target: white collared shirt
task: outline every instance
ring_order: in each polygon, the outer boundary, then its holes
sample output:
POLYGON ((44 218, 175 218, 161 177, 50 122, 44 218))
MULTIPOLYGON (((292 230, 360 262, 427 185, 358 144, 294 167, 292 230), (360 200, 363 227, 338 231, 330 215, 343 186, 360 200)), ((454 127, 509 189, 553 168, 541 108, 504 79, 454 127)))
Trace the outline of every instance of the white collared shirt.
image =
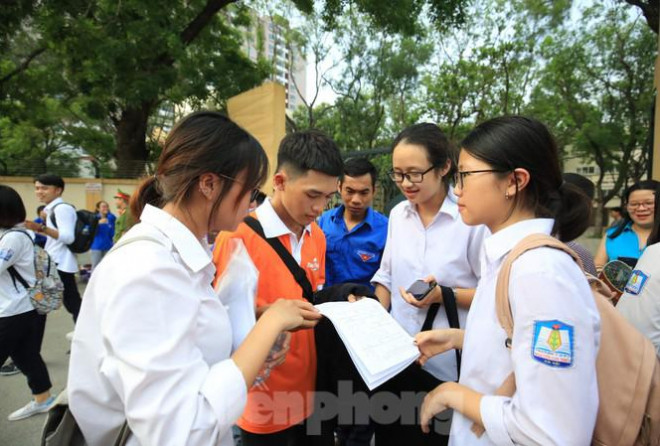
POLYGON ((147 206, 141 216, 141 222, 132 228, 121 240, 147 235, 160 241, 139 240, 110 252, 93 274, 85 293, 72 344, 68 384, 70 406, 90 446, 109 445, 126 418, 132 433, 128 445, 233 445, 231 427, 243 411, 247 398, 246 384, 242 374, 230 356, 232 345, 232 331, 226 309, 215 294, 211 286, 215 271, 206 242, 198 240, 180 221, 158 208, 147 206))
MULTIPOLYGON (((399 287, 406 289, 416 280, 432 274, 442 286, 465 288, 476 288, 480 272, 479 255, 484 237, 490 233, 485 226, 470 227, 463 223, 452 195, 448 194, 438 212, 428 227, 424 227, 415 206, 408 201, 404 201, 393 208, 389 218, 387 239, 380 268, 372 279, 372 283, 379 283, 391 291, 391 314, 407 332, 413 336, 420 332, 427 314, 428 309, 419 309, 405 302, 399 293, 399 287)), ((456 359, 454 350, 431 358, 423 367, 441 381, 457 380, 456 359)), ((440 307, 432 328, 449 328, 444 307, 440 307)), ((467 315, 467 309, 458 308, 460 326, 464 327, 467 315)))
POLYGON ((75 256, 70 250, 67 245, 73 242, 75 238, 75 227, 77 220, 76 210, 73 206, 65 203, 61 197, 60 196, 46 205, 44 209, 47 215, 46 222, 46 226, 58 230, 59 236, 57 239, 47 236, 45 248, 51 257, 57 264, 57 269, 64 272, 70 273, 74 273, 78 272, 78 264, 75 256), (52 217, 54 211, 57 223, 57 227, 53 224, 52 217), (52 209, 60 203, 64 203, 55 209, 52 209))
POLYGON ((267 198, 255 211, 257 218, 261 224, 266 238, 273 238, 288 234, 290 238, 292 255, 300 265, 302 248, 304 242, 305 234, 311 235, 311 224, 304 227, 302 236, 298 239, 297 235, 290 230, 276 213, 272 205, 270 198, 267 198))
POLYGON ((660 242, 647 247, 637 263, 623 294, 618 302, 616 309, 634 326, 642 333, 651 340, 655 347, 658 355, 660 356, 660 242))
POLYGON ((28 312, 34 310, 24 286, 17 280, 15 284, 7 270, 11 265, 27 283, 31 285, 35 282, 34 252, 33 243, 29 240, 34 237, 32 231, 27 230, 22 223, 8 230, 1 230, 0 235, 0 318, 12 316, 28 312))
POLYGON ((464 340, 460 383, 483 394, 480 411, 487 432, 479 439, 471 430, 472 421, 455 411, 451 426, 450 445, 576 445, 590 445, 598 408, 598 390, 595 364, 600 338, 600 316, 584 274, 570 256, 558 250, 545 247, 526 252, 512 265, 509 287, 509 297, 514 320, 514 328, 511 351, 505 347, 506 335, 496 316, 495 292, 497 277, 506 254, 527 235, 538 233, 550 234, 554 223, 553 219, 531 219, 514 224, 489 237, 484 244, 481 279, 468 316, 464 340), (543 363, 553 331, 542 327, 555 326, 561 343, 551 346, 557 352, 570 352, 553 365, 543 363), (517 390, 512 398, 493 395, 511 371, 515 373, 517 390))

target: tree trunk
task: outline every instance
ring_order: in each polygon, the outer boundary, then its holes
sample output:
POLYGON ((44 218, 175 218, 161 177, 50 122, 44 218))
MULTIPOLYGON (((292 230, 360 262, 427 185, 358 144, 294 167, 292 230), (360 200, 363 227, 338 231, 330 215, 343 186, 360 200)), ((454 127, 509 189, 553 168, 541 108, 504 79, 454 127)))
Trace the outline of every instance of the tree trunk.
POLYGON ((117 176, 121 178, 137 178, 145 173, 145 164, 148 159, 148 152, 146 144, 146 139, 147 125, 152 106, 148 103, 144 103, 136 107, 124 109, 119 120, 115 122, 117 142, 116 150, 117 168, 117 176))

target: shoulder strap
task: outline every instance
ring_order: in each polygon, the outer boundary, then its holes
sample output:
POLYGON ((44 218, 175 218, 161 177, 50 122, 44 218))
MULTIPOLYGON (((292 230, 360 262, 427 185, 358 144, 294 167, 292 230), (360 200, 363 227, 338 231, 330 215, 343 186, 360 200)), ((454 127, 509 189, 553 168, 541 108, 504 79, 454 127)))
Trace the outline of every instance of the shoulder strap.
POLYGON ((247 216, 244 221, 249 227, 269 244, 278 255, 289 270, 298 284, 301 286, 303 292, 303 296, 309 301, 313 303, 314 299, 313 289, 308 279, 305 271, 298 263, 277 237, 269 238, 266 237, 261 224, 257 219, 251 216, 247 216))
MULTIPOLYGON (((26 280, 20 275, 13 265, 7 268, 7 271, 11 278, 14 286, 17 291, 19 291, 16 282, 18 281, 26 290, 30 287, 26 280)), ((10 229, 4 233, 0 238, 4 237, 7 233, 12 232, 16 232, 21 233, 28 237, 34 247, 35 242, 29 234, 25 231, 18 229, 10 229)))
MULTIPOLYGON (((455 296, 451 288, 448 287, 440 286, 442 293, 443 303, 450 328, 460 329, 460 325, 456 300, 455 296)), ((427 331, 432 329, 433 322, 439 310, 440 304, 434 303, 430 305, 424 322, 421 331, 427 331)), ((458 375, 460 376, 461 357, 461 353, 459 349, 455 349, 457 368, 458 375)))
POLYGON ((512 264, 524 253, 530 250, 541 247, 548 247, 561 250, 570 255, 579 266, 583 269, 582 263, 578 255, 566 245, 554 237, 544 234, 533 234, 526 237, 513 248, 504 260, 497 279, 496 288, 496 313, 500 324, 507 334, 507 347, 510 347, 513 333, 513 318, 510 306, 509 295, 509 281, 512 264))
POLYGON ((73 205, 69 203, 64 202, 60 202, 53 206, 52 211, 50 215, 51 222, 52 222, 55 228, 58 228, 56 219, 55 210, 59 205, 64 204, 71 206, 74 210, 74 212, 77 211, 76 207, 73 205))

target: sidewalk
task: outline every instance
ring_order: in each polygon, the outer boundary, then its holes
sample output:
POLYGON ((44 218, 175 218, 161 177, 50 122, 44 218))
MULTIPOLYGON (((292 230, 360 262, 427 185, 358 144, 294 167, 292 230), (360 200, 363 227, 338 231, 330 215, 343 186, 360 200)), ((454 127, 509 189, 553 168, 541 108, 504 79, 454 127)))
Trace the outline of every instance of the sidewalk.
MULTIPOLYGON (((9 422, 6 417, 13 411, 23 406, 30 400, 31 396, 24 374, 18 374, 10 376, 0 376, 0 445, 5 446, 35 446, 40 444, 41 431, 46 418, 46 414, 39 414, 24 420, 9 422)), ((67 353, 69 349, 69 342, 65 338, 66 333, 73 330, 73 321, 71 315, 63 308, 48 315, 46 329, 41 353, 48 369, 53 387, 50 391, 55 395, 66 386, 69 357, 67 353)), ((82 296, 84 285, 78 285, 82 296)))

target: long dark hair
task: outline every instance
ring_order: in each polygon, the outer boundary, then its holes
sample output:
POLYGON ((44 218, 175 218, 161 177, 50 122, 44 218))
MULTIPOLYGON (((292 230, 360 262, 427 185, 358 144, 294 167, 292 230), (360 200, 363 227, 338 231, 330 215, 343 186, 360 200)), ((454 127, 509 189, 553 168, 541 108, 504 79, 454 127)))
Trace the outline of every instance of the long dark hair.
POLYGON ((564 182, 562 178, 556 142, 546 126, 534 119, 521 116, 505 116, 492 119, 477 126, 461 143, 461 148, 474 157, 488 164, 494 169, 503 171, 495 174, 503 178, 517 168, 523 168, 529 172, 531 178, 526 188, 515 195, 514 206, 522 206, 533 211, 536 217, 555 218, 553 233, 563 241, 572 241, 588 228, 591 204, 587 196, 575 186, 564 182))
POLYGON ((25 221, 26 217, 26 210, 23 202, 17 191, 9 186, 0 184, 0 228, 8 229, 11 228, 17 224, 25 221))
POLYGON ((449 185, 449 181, 452 177, 455 170, 455 164, 453 161, 453 151, 451 143, 443 132, 436 124, 430 123, 417 123, 406 128, 397 135, 392 144, 391 149, 392 152, 402 142, 421 146, 425 149, 428 160, 435 168, 434 170, 440 169, 445 166, 447 160, 452 160, 449 171, 442 180, 446 190, 449 185))
MULTIPOLYGON (((656 200, 658 195, 657 191, 660 186, 660 183, 654 180, 643 180, 638 182, 637 182, 630 186, 624 191, 622 207, 622 213, 623 217, 620 222, 612 233, 608 235, 608 238, 614 239, 620 235, 624 230, 626 226, 632 222, 632 218, 627 210, 627 206, 631 193, 640 190, 650 190, 655 192, 656 200)), ((657 200, 655 210, 657 211, 657 200)), ((654 227, 656 221, 654 216, 654 227)))
MULTIPOLYGON (((265 152, 257 140, 224 115, 209 110, 190 114, 178 122, 167 137, 157 165, 156 174, 143 180, 131 198, 131 212, 137 220, 146 204, 162 207, 168 203, 184 203, 189 200, 200 176, 206 173, 215 173, 223 179, 236 177, 245 169, 247 179, 242 188, 241 196, 263 185, 268 173, 268 160, 265 152)), ((222 189, 209 217, 209 223, 213 218, 222 200, 232 187, 232 181, 223 181, 222 189)))

